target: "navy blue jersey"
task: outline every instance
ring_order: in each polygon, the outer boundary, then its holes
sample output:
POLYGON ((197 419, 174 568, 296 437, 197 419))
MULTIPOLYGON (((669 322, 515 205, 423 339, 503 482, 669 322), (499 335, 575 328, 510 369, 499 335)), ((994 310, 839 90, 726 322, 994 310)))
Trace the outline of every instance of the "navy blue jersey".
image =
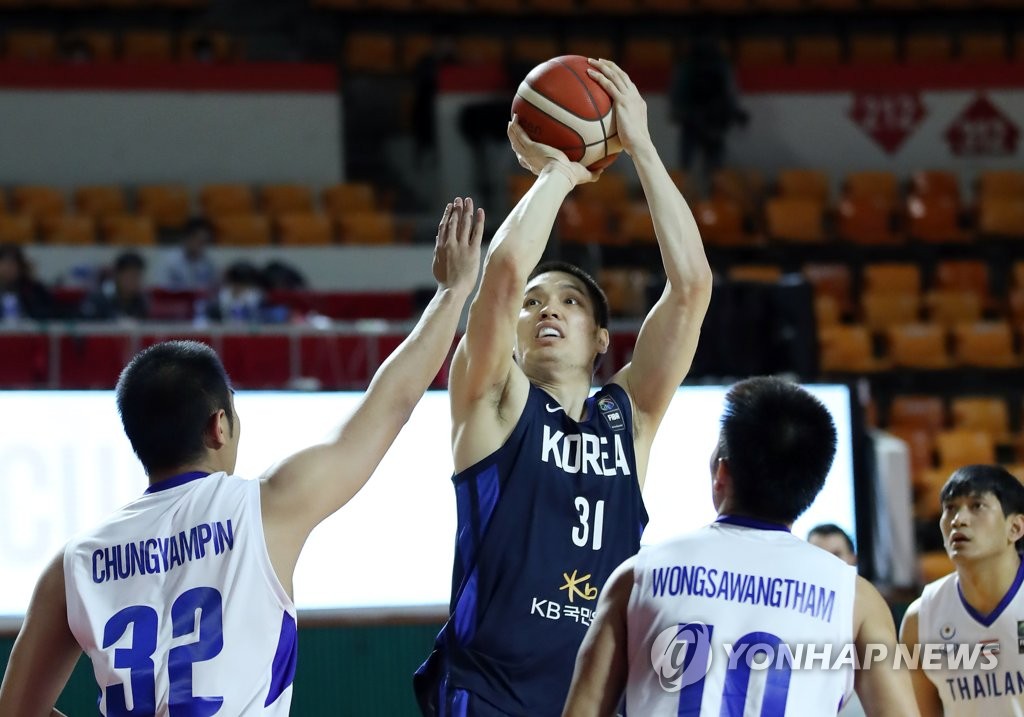
POLYGON ((637 480, 630 401, 623 389, 611 383, 586 400, 583 422, 572 420, 552 396, 532 384, 522 416, 505 444, 491 455, 453 477, 456 492, 458 525, 450 618, 437 639, 434 652, 417 672, 415 687, 425 715, 560 715, 569 686, 577 652, 594 614, 598 593, 613 569, 639 550, 640 538, 648 519, 637 480))

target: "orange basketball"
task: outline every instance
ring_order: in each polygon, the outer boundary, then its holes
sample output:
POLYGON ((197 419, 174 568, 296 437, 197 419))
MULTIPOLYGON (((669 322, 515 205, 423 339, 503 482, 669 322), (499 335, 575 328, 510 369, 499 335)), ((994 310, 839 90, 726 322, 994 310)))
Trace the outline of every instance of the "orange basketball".
POLYGON ((520 84, 512 105, 512 112, 518 116, 520 124, 531 139, 561 150, 573 161, 580 162, 592 170, 602 169, 613 162, 622 148, 617 136, 612 100, 602 87, 586 73, 590 66, 586 57, 575 55, 555 57, 535 67, 520 84))

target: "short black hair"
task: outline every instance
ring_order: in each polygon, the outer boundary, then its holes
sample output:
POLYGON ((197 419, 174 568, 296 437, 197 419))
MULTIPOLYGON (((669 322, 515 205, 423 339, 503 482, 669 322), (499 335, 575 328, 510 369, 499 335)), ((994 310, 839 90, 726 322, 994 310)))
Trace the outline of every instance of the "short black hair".
MULTIPOLYGON (((999 502, 1005 517, 1015 514, 1024 514, 1024 487, 1018 479, 1001 466, 980 464, 972 464, 955 469, 940 491, 940 505, 944 505, 947 501, 957 498, 969 496, 979 496, 989 493, 993 494, 999 502)), ((1024 536, 1017 541, 1017 552, 1024 552, 1024 536)))
POLYGON ((116 257, 114 265, 114 272, 119 273, 127 269, 133 269, 141 271, 145 270, 146 264, 142 256, 135 252, 124 252, 116 257))
POLYGON ((529 281, 542 274, 552 272, 560 272, 568 274, 580 280, 584 285, 593 306, 593 314, 595 321, 600 328, 608 328, 610 312, 607 296, 592 276, 580 267, 565 261, 552 260, 539 263, 528 276, 529 281))
POLYGON ((186 234, 191 234, 199 232, 204 232, 208 233, 212 231, 212 225, 208 219, 201 217, 193 217, 186 222, 185 231, 186 234))
POLYGON ((229 428, 233 433, 234 422, 228 377, 218 355, 208 345, 194 341, 169 341, 154 345, 138 353, 121 372, 116 389, 116 401, 125 432, 136 454, 148 474, 158 471, 180 468, 201 458, 204 452, 204 432, 210 417, 223 408, 227 415, 229 428))
POLYGON ((750 516, 788 524, 796 520, 811 504, 823 486, 835 455, 838 436, 831 415, 820 401, 798 385, 776 377, 761 376, 741 381, 729 390, 721 423, 719 457, 727 460, 732 482, 734 507, 750 516))
POLYGON ((808 533, 807 539, 809 540, 815 536, 820 536, 824 537, 833 536, 840 536, 843 540, 851 553, 856 555, 856 551, 851 538, 844 530, 834 523, 825 523, 814 526, 808 533))

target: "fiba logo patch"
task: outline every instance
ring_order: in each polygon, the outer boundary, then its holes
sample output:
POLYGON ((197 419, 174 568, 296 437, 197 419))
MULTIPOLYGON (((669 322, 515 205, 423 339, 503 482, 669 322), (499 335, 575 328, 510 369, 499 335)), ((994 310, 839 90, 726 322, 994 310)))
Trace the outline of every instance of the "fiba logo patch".
POLYGON ((662 631, 655 639, 651 648, 651 663, 662 689, 668 692, 677 692, 689 685, 700 681, 707 673, 710 668, 712 654, 711 649, 711 638, 713 627, 701 622, 694 622, 673 626, 662 631))
POLYGON ((623 431, 625 427, 623 415, 621 411, 613 399, 608 396, 602 396, 597 403, 599 409, 611 429, 617 431, 623 431))
POLYGON ((955 637, 956 633, 956 629, 954 625, 947 623, 941 627, 939 633, 942 640, 948 641, 955 637))

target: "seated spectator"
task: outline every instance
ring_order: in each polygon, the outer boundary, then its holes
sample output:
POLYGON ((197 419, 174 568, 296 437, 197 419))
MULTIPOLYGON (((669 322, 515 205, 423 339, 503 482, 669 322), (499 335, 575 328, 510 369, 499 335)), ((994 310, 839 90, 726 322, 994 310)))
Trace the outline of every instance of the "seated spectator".
POLYGON ((139 254, 127 251, 116 258, 112 277, 102 282, 99 289, 85 298, 80 308, 81 317, 88 320, 146 319, 149 313, 148 302, 143 290, 143 280, 145 272, 145 262, 139 254))
POLYGON ((161 279, 161 286, 166 289, 180 291, 196 291, 211 292, 217 286, 218 269, 207 253, 211 232, 209 223, 202 219, 195 219, 189 223, 179 248, 172 250, 164 266, 161 279))
POLYGON ((261 275, 258 269, 248 262, 238 261, 229 266, 224 275, 222 286, 214 303, 208 307, 207 314, 210 319, 224 322, 273 323, 287 320, 287 310, 282 314, 281 309, 267 304, 261 275))
POLYGON ((53 301, 49 291, 31 276, 31 269, 20 246, 12 244, 0 244, 0 316, 5 321, 15 321, 25 319, 46 319, 53 317, 53 301))

